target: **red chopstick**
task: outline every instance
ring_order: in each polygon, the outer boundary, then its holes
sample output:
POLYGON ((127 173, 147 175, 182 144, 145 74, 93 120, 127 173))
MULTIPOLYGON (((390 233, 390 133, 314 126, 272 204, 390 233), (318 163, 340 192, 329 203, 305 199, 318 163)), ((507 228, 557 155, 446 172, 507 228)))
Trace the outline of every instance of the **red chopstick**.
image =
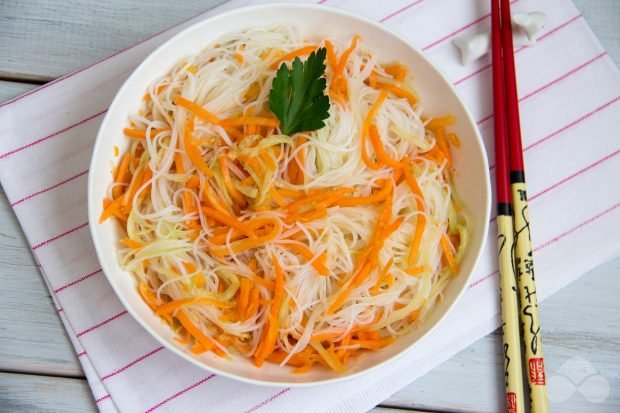
POLYGON ((492 63, 494 118, 495 140, 496 174, 496 190, 498 214, 501 213, 511 215, 510 210, 511 199, 510 190, 509 168, 508 159, 509 155, 508 148, 508 136, 506 112, 506 104, 502 50, 500 26, 499 0, 491 0, 492 10, 492 63))
MULTIPOLYGON (((501 0, 500 10, 501 14, 501 29, 503 72, 506 109, 506 125, 508 133, 508 145, 513 216, 515 255, 515 267, 520 303, 520 317, 523 328, 523 338, 528 382, 530 390, 531 413, 545 413, 549 411, 540 324, 536 291, 533 252, 531 241, 531 224, 529 219, 521 134, 514 52, 510 4, 509 0, 501 0)), ((497 15, 497 0, 493 0, 496 21, 497 15)), ((495 163, 506 162, 506 157, 495 163)))
POLYGON ((518 299, 513 256, 514 232, 511 205, 511 193, 509 171, 509 157, 506 101, 501 36, 500 0, 491 0, 492 20, 492 64, 496 169, 496 186, 498 245, 498 257, 500 277, 500 286, 502 317, 503 321, 502 330, 503 345, 506 401, 506 411, 512 413, 524 413, 524 397, 522 365, 518 299))
POLYGON ((507 123, 510 152, 510 163, 511 175, 516 173, 524 174, 523 156, 518 98, 515 64, 510 5, 509 0, 501 0, 501 33, 505 89, 505 94, 507 106, 507 123))

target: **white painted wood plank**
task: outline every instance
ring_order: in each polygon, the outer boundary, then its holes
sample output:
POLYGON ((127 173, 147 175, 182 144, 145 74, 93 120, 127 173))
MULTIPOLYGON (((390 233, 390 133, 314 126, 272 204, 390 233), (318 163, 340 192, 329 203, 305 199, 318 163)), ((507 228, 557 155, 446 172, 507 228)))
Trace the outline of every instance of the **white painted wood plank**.
POLYGON ((603 45, 617 65, 620 65, 620 30, 617 29, 620 27, 620 2, 616 0, 600 0, 596 1, 588 0, 573 0, 574 3, 584 16, 603 45))
POLYGON ((40 413, 51 412, 76 413, 96 413, 97 409, 87 383, 85 379, 77 379, 43 376, 28 375, 5 373, 0 373, 0 411, 4 413, 14 413, 35 412, 40 413))
POLYGON ((36 84, 16 82, 4 81, 0 81, 0 103, 1 103, 31 90, 39 86, 36 84))
POLYGON ((0 78, 27 80, 48 81, 105 57, 115 52, 223 2, 225 0, 201 0, 171 1, 133 0, 85 1, 71 0, 56 2, 43 0, 15 1, 3 1, 0 16, 0 78))
POLYGON ((66 334, 17 221, 3 191, 0 190, 0 297, 0 371, 9 371, 74 376, 82 376, 82 371, 72 346, 66 334))
MULTIPOLYGON (((571 366, 571 359, 578 357, 585 359, 613 390, 603 403, 592 403, 576 391, 567 401, 551 403, 551 410, 567 413, 578 412, 620 412, 620 320, 618 316, 620 312, 620 276, 620 259, 616 259, 589 273, 545 301, 540 308, 545 354, 546 371, 548 380, 558 376, 558 372, 564 364, 564 370, 571 366)), ((503 409, 503 389, 501 339, 498 331, 471 346, 391 397, 382 404, 403 408, 436 409, 440 406, 442 410, 458 412, 497 412, 503 409)), ((569 380, 581 381, 577 374, 567 374, 569 380)), ((552 400, 557 400, 559 393, 550 388, 552 400)))
MULTIPOLYGON (((69 0, 61 2, 52 2, 44 0, 14 1, 3 1, 0 17, 0 51, 0 77, 12 79, 48 81, 100 59, 131 45, 151 35, 223 2, 225 0, 187 0, 182 2, 159 0, 111 0, 104 2, 93 0, 69 0)), ((575 0, 615 61, 620 63, 620 32, 616 29, 620 23, 620 3, 616 0, 597 1, 585 0, 575 0)))

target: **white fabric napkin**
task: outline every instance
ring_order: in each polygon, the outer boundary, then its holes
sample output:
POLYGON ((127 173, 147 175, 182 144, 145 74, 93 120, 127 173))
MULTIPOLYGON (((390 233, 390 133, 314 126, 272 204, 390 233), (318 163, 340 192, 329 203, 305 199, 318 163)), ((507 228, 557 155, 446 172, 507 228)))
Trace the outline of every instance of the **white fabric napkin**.
MULTIPOLYGON (((498 286, 494 224, 490 229, 488 244, 468 290, 446 320, 411 353, 367 376, 334 385, 304 389, 257 387, 209 374, 171 354, 147 334, 124 310, 101 272, 91 244, 86 213, 86 175, 96 132, 113 95, 136 65, 157 46, 186 26, 226 9, 262 1, 234 0, 93 64, 0 105, 0 179, 26 235, 86 373, 99 409, 104 412, 203 411, 228 412, 360 412, 368 409, 499 326, 498 286)), ((519 49, 517 56, 523 134, 540 300, 545 298, 589 270, 620 253, 618 230, 620 222, 620 186, 617 181, 620 164, 620 75, 570 0, 513 0, 515 12, 540 10, 548 14, 548 22, 535 47, 519 49)), ((479 122, 493 165, 491 83, 488 56, 467 67, 460 66, 452 40, 456 36, 490 29, 488 0, 385 0, 381 1, 329 0, 320 3, 363 14, 397 31, 426 52, 448 75, 479 122)))

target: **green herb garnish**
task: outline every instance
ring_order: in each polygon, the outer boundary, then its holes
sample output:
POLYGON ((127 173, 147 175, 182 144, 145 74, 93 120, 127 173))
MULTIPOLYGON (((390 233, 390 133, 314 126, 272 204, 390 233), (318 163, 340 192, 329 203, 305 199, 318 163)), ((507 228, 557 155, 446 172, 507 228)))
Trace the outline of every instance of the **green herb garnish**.
POLYGON ((269 97, 269 104, 271 111, 280 119, 280 128, 283 134, 291 135, 297 132, 317 130, 325 126, 323 120, 329 118, 329 98, 325 94, 326 80, 323 76, 326 68, 324 63, 326 55, 326 48, 320 48, 316 52, 312 52, 306 61, 302 63, 298 56, 294 60, 290 70, 285 62, 279 68, 273 82, 269 97))

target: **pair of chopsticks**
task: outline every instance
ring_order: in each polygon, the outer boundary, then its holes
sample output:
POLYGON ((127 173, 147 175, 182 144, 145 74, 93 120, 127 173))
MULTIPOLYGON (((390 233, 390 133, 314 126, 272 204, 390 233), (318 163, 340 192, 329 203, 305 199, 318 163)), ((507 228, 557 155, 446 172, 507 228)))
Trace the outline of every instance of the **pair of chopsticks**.
POLYGON ((531 413, 545 413, 549 411, 546 384, 534 270, 523 159, 515 68, 510 5, 509 0, 491 0, 492 20, 492 62, 496 167, 497 217, 501 303, 503 322, 503 346, 505 361, 506 407, 507 413, 523 413, 524 409, 523 367, 525 367, 530 391, 531 413), (519 321, 521 322, 526 363, 522 364, 519 321))

